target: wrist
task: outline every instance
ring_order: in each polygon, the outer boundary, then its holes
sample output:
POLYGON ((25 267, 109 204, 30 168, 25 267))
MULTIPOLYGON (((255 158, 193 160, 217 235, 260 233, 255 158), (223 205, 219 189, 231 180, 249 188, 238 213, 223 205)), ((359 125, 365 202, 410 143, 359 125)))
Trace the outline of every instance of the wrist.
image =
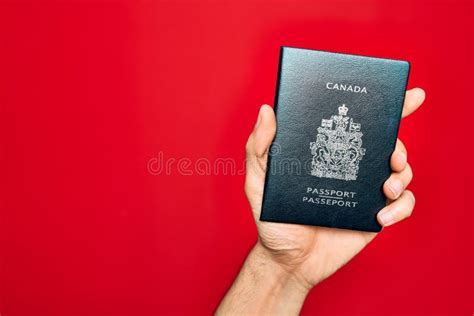
POLYGON ((302 264, 286 264, 275 258, 275 256, 272 251, 268 250, 259 240, 252 250, 251 254, 257 258, 259 262, 263 262, 267 269, 270 273, 269 277, 272 277, 279 286, 286 289, 291 289, 300 296, 304 296, 305 297, 315 284, 308 282, 302 273, 302 264))
POLYGON ((274 259, 273 255, 258 241, 249 255, 250 266, 254 266, 254 271, 260 275, 261 279, 265 286, 272 294, 272 298, 274 302, 270 305, 277 307, 279 312, 285 309, 285 315, 298 314, 302 306, 307 295, 313 286, 306 282, 299 272, 298 267, 290 267, 283 265, 274 259))
POLYGON ((247 258, 235 282, 221 303, 216 313, 218 315, 245 315, 270 314, 293 315, 299 314, 305 299, 311 288, 304 283, 294 271, 290 271, 274 260, 268 250, 258 242, 253 248, 247 258))

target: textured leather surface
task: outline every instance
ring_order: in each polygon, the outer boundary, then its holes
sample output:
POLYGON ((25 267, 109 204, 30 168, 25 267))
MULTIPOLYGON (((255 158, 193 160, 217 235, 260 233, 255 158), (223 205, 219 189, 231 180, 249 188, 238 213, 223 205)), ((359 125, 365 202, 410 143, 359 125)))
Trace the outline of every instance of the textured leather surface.
MULTIPOLYGON (((380 231, 381 227, 376 220, 376 213, 385 206, 386 200, 382 190, 383 183, 390 175, 389 159, 395 145, 397 136, 409 70, 409 63, 402 61, 326 52, 286 47, 282 47, 281 52, 275 106, 278 127, 276 137, 270 151, 261 217, 265 221, 294 223, 370 231, 380 231), (328 119, 335 114, 343 103, 349 108, 347 115, 361 125, 362 138, 365 154, 360 162, 356 180, 345 180, 328 178, 311 175, 311 162, 313 158, 310 148, 310 143, 315 141, 322 119, 328 119), (302 200, 303 198, 325 196, 320 189, 344 192, 354 192, 354 198, 343 198, 342 201, 358 202, 353 207, 319 204, 302 200), (330 90, 325 87, 328 82, 362 87, 366 87, 367 93, 356 93, 348 91, 330 90), (308 194, 308 188, 316 188, 319 194, 308 194), (296 164, 300 164, 299 172, 296 164)), ((338 200, 335 192, 331 191, 329 200, 338 200)))

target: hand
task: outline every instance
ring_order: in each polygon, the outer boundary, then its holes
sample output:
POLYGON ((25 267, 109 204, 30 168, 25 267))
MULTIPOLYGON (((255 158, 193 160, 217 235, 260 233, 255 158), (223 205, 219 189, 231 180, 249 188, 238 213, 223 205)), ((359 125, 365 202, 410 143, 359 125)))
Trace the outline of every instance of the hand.
MULTIPOLYGON (((260 109, 256 125, 247 142, 246 149, 247 153, 245 191, 251 207, 259 236, 257 243, 249 255, 236 280, 217 310, 217 314, 253 315, 258 314, 272 314, 291 315, 299 313, 307 294, 312 287, 334 273, 365 247, 378 233, 310 226, 259 221, 260 216, 269 148, 274 138, 276 130, 276 122, 274 112, 270 106, 264 104, 260 109)), ((410 216, 413 210, 415 202, 413 193, 405 189, 412 179, 412 171, 407 161, 407 150, 401 141, 397 140, 396 147, 391 157, 392 174, 384 184, 383 190, 387 198, 387 206, 378 213, 377 219, 382 226, 387 227, 410 216)), ((407 91, 402 116, 406 117, 415 111, 423 103, 425 95, 423 90, 417 88, 407 91)))
MULTIPOLYGON (((269 105, 263 105, 260 110, 256 125, 248 140, 246 147, 247 157, 245 191, 250 204, 258 231, 259 237, 258 243, 272 260, 283 267, 288 272, 295 275, 306 287, 310 288, 336 271, 346 263, 367 245, 377 235, 376 233, 310 226, 267 222, 259 221, 261 209, 267 162, 268 152, 276 131, 276 122, 273 110, 269 105)), ((413 210, 415 202, 413 193, 405 189, 412 179, 412 171, 407 161, 407 150, 401 141, 397 140, 396 147, 391 157, 392 174, 383 186, 383 190, 388 200, 388 205, 378 213, 377 218, 380 224, 385 227, 400 221, 410 216, 413 210)), ((425 95, 423 90, 416 88, 407 91, 402 115, 403 118, 411 114, 423 103, 425 95)))

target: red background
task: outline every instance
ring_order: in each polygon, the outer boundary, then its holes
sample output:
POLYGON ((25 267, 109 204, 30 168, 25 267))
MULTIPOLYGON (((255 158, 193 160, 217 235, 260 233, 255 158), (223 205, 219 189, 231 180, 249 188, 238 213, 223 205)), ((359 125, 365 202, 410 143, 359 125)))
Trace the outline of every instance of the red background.
POLYGON ((353 261, 310 293, 302 314, 386 315, 415 314, 470 315, 474 312, 472 290, 472 157, 473 1, 321 1, 236 2, 220 1, 16 1, 0 2, 1 237, 0 308, 2 315, 96 314, 101 315, 189 315, 210 314, 228 288, 257 236, 244 193, 242 175, 181 175, 173 164, 171 174, 154 176, 147 172, 147 162, 162 151, 165 159, 189 158, 193 164, 200 158, 231 158, 243 163, 245 141, 254 124, 260 104, 273 102, 280 45, 284 45, 405 59, 413 63, 409 87, 421 86, 428 92, 425 106, 415 115, 403 121, 400 136, 407 145, 415 176, 411 188, 418 198, 413 218, 386 230, 353 261))

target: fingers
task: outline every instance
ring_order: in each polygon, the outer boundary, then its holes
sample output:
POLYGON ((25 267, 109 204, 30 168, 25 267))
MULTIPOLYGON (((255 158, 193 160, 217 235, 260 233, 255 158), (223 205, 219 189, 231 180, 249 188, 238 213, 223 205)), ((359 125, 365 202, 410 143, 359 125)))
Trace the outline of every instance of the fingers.
MULTIPOLYGON (((390 164, 393 172, 388 180, 384 183, 383 190, 388 199, 393 200, 392 202, 380 211, 377 215, 377 219, 382 226, 386 227, 405 219, 411 215, 415 204, 414 196, 412 192, 405 189, 411 181, 413 177, 412 169, 407 162, 407 152, 403 143, 398 138, 396 147, 391 157, 390 164)), ((419 88, 414 88, 406 92, 405 100, 402 113, 402 117, 406 117, 413 113, 421 106, 425 99, 425 92, 419 88)))
POLYGON ((407 152, 406 148, 402 142, 398 138, 397 141, 395 149, 393 153, 392 152, 391 160, 390 165, 391 163, 391 169, 395 172, 400 172, 404 170, 406 168, 407 164, 407 152))
POLYGON ((268 150, 275 136, 276 130, 276 121, 274 112, 272 108, 268 105, 262 105, 260 109, 256 125, 247 142, 246 150, 247 152, 247 156, 256 156, 257 158, 261 158, 265 156, 268 152, 268 150))
POLYGON ((415 199, 413 194, 411 191, 405 190, 398 199, 394 201, 381 210, 377 215, 377 219, 380 224, 385 227, 392 225, 410 216, 414 208, 415 203, 415 199))
POLYGON ((394 200, 398 198, 402 193, 411 181, 413 176, 412 170, 410 166, 407 162, 407 151, 404 145, 401 140, 397 139, 397 143, 394 151, 391 157, 391 167, 393 172, 388 180, 384 183, 383 190, 388 199, 394 200))
POLYGON ((403 171, 396 173, 392 173, 388 180, 384 184, 383 189, 384 193, 389 199, 394 200, 400 197, 402 193, 412 180, 413 176, 412 169, 408 163, 403 171))
POLYGON ((393 201, 378 213, 377 218, 380 224, 384 226, 389 226, 411 215, 414 207, 415 201, 413 193, 405 189, 409 184, 413 178, 413 173, 411 168, 407 161, 407 150, 403 143, 397 138, 397 143, 390 162, 392 170, 394 171, 386 182, 384 183, 383 188, 384 193, 389 200, 393 201))
POLYGON ((406 92, 404 105, 403 107, 402 116, 403 118, 408 116, 417 110, 421 105, 425 99, 425 91, 419 88, 415 88, 410 90, 406 92))

